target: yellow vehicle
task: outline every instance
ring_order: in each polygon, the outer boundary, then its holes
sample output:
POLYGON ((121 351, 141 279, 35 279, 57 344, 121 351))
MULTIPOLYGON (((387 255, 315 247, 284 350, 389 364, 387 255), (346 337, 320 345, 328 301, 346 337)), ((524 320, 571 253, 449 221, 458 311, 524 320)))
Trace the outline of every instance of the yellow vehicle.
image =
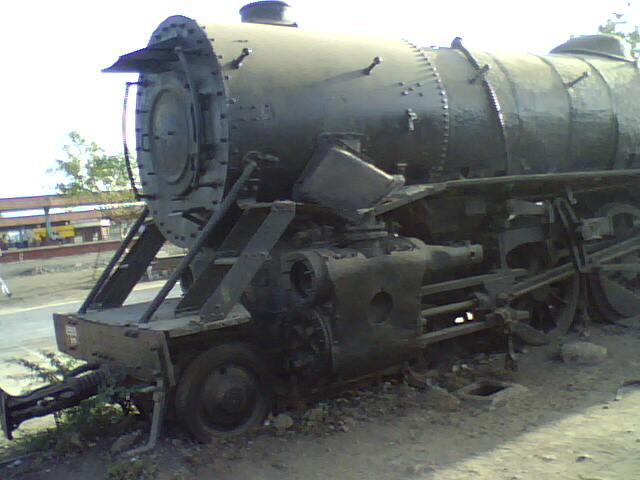
MULTIPOLYGON (((63 225, 61 226, 56 226, 51 228, 52 234, 52 238, 56 239, 60 239, 73 238, 75 235, 75 227, 72 225, 63 225)), ((39 242, 42 241, 48 237, 46 227, 42 227, 33 229, 33 233, 35 240, 39 242)))

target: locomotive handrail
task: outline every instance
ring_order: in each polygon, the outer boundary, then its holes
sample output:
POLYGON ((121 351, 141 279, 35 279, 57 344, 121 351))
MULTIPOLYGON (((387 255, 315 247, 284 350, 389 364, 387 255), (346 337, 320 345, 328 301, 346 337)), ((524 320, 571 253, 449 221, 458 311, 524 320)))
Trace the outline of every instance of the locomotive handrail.
POLYGON ((134 174, 131 165, 130 153, 129 151, 127 137, 127 122, 128 100, 129 93, 131 85, 139 85, 141 82, 126 82, 123 103, 122 120, 121 127, 122 131, 123 151, 126 169, 129 179, 132 191, 136 200, 140 200, 146 198, 151 198, 147 195, 141 195, 136 184, 134 174))
POLYGON ((202 150, 201 146, 202 142, 202 131, 201 126, 202 114, 200 104, 198 98, 198 92, 182 46, 176 46, 174 50, 178 58, 181 67, 185 75, 189 90, 193 107, 193 113, 192 117, 195 139, 195 161, 193 166, 194 172, 193 187, 198 189, 200 175, 202 150))
POLYGON ((640 169, 628 169, 626 170, 605 170, 587 171, 535 174, 523 175, 474 178, 458 180, 452 180, 444 182, 447 187, 470 186, 482 186, 494 184, 509 183, 524 183, 534 181, 546 181, 552 178, 554 181, 588 179, 595 179, 613 177, 619 177, 640 176, 640 169))

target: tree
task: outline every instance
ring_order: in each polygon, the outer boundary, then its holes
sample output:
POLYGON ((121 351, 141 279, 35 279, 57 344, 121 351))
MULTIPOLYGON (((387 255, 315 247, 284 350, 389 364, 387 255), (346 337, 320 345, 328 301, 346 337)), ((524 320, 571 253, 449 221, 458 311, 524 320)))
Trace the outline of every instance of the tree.
POLYGON ((88 195, 97 195, 98 208, 106 218, 110 218, 120 224, 129 224, 139 213, 139 209, 130 207, 131 202, 137 201, 132 191, 124 154, 110 155, 94 141, 89 141, 84 138, 76 131, 71 131, 69 135, 70 142, 62 147, 67 158, 56 160, 56 165, 50 172, 62 174, 65 180, 56 184, 56 189, 59 193, 72 196, 88 195))
MULTIPOLYGON (((626 19, 627 15, 626 13, 613 13, 611 18, 607 19, 606 24, 600 25, 598 29, 599 33, 614 35, 623 39, 629 43, 631 47, 631 54, 637 59, 640 53, 640 28, 638 25, 632 26, 629 25, 626 19)), ((632 2, 629 2, 626 7, 631 8, 632 2)))
POLYGON ((56 188, 60 193, 69 195, 90 194, 100 193, 105 194, 109 201, 114 203, 131 202, 135 200, 133 195, 125 161, 124 154, 109 155, 93 141, 85 140, 77 131, 73 131, 68 134, 71 142, 63 147, 67 158, 60 160, 56 160, 56 167, 53 171, 64 174, 65 180, 57 184, 56 188))

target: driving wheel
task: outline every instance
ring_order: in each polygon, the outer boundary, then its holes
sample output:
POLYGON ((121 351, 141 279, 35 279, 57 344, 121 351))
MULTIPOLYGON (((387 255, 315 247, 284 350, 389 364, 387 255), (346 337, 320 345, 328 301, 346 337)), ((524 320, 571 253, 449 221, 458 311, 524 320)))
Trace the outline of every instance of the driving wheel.
MULTIPOLYGON (((522 321, 521 329, 523 333, 530 332, 531 335, 522 335, 527 343, 536 344, 543 344, 563 336, 569 331, 576 314, 580 292, 580 280, 578 274, 573 276, 548 284, 530 292, 517 300, 513 306, 518 310, 524 310, 529 312, 529 319, 522 321), (532 329, 538 331, 533 333, 532 329)), ((554 266, 542 245, 532 244, 520 248, 510 254, 509 259, 510 266, 515 267, 525 268, 533 275, 543 272, 554 266)))
MULTIPOLYGON (((640 314, 640 251, 636 249, 627 254, 600 265, 598 272, 590 275, 590 287, 592 299, 601 318, 611 322, 640 314)), ((628 204, 620 203, 612 203, 604 206, 595 213, 599 217, 609 217, 616 240, 624 240, 636 234, 640 225, 640 209, 628 204)))

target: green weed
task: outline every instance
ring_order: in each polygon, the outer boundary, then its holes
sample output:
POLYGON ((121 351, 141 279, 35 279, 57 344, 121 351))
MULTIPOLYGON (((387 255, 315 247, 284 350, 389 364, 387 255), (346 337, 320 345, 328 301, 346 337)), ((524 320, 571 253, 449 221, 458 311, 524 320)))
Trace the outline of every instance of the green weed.
POLYGON ((157 475, 157 465, 150 462, 138 459, 130 459, 112 465, 108 468, 105 476, 105 480, 152 480, 157 475))
MULTIPOLYGON (((93 445, 104 436, 124 433, 132 423, 124 420, 130 409, 130 389, 109 382, 92 398, 82 401, 79 405, 54 413, 55 427, 35 431, 17 432, 15 440, 3 456, 13 456, 43 452, 49 455, 60 456, 81 452, 93 445)), ((14 377, 20 380, 28 380, 30 388, 61 381, 74 369, 82 365, 82 362, 62 353, 45 351, 39 352, 42 357, 41 362, 23 359, 11 359, 7 363, 20 366, 25 370, 24 374, 14 377)))

